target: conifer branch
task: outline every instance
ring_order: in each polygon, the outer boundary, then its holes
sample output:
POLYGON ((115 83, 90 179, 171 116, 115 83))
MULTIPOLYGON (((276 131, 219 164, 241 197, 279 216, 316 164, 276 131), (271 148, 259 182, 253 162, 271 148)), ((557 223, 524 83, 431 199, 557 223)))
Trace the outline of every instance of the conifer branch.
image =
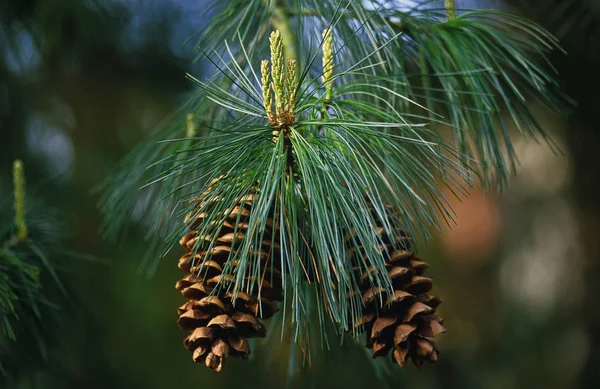
POLYGON ((66 287, 61 278, 59 269, 67 267, 71 259, 84 256, 65 249, 63 215, 26 191, 26 182, 23 161, 15 160, 12 167, 12 173, 14 186, 13 191, 7 198, 0 198, 0 387, 11 387, 12 380, 22 373, 21 366, 32 366, 46 362, 49 356, 48 349, 56 344, 56 331, 71 314, 65 300, 68 296, 66 287))
MULTIPOLYGON (((473 171, 481 167, 484 182, 507 182, 514 157, 504 111, 526 136, 544 135, 528 105, 532 97, 555 105, 553 76, 534 58, 557 48, 555 39, 531 22, 500 13, 475 11, 462 14, 455 22, 445 23, 456 18, 454 2, 446 1, 447 9, 403 12, 389 8, 374 11, 358 0, 348 1, 343 9, 333 2, 311 2, 314 10, 289 11, 284 0, 239 0, 228 2, 220 22, 232 17, 241 22, 235 29, 241 44, 242 59, 228 49, 231 59, 216 65, 221 74, 207 83, 193 79, 201 89, 196 101, 204 101, 195 113, 207 120, 207 131, 193 141, 181 141, 181 123, 174 137, 164 140, 160 149, 151 141, 133 162, 137 170, 151 159, 147 186, 156 186, 150 200, 166 198, 163 207, 180 226, 169 241, 177 242, 184 228, 180 222, 187 213, 208 211, 197 226, 190 227, 198 236, 218 238, 228 205, 252 195, 252 211, 248 218, 248 238, 240 242, 242 250, 232 250, 221 272, 238 283, 237 292, 245 289, 262 262, 254 249, 260 246, 268 222, 280 229, 276 237, 281 251, 278 262, 292 293, 294 320, 302 327, 305 280, 316 281, 321 322, 328 316, 340 331, 352 327, 361 316, 362 302, 354 269, 346 259, 348 248, 363 252, 356 265, 362 269, 385 269, 386 255, 376 249, 381 243, 380 228, 393 241, 401 238, 400 227, 414 236, 423 237, 454 217, 439 181, 461 196, 472 185, 473 171), (344 55, 334 59, 333 30, 322 32, 322 70, 315 61, 319 56, 310 38, 306 45, 298 45, 289 19, 293 14, 304 35, 320 36, 324 20, 334 26, 344 55), (252 50, 265 59, 268 45, 256 43, 255 25, 275 27, 270 39, 271 58, 260 63, 261 80, 253 79, 252 50), (456 145, 449 145, 437 131, 436 123, 451 125, 456 145), (190 198, 213 203, 217 209, 182 209, 190 198), (388 208, 398 210, 393 218, 386 217, 388 208), (223 176, 213 187, 206 183, 223 176), (352 231, 350 242, 345 233, 352 231)), ((369 283, 391 297, 390 279, 384 270, 369 276, 369 283)), ((215 26, 205 39, 218 49, 224 34, 215 26)), ((208 255, 193 264, 211 260, 208 255)), ((129 203, 113 209, 127 209, 129 203)))

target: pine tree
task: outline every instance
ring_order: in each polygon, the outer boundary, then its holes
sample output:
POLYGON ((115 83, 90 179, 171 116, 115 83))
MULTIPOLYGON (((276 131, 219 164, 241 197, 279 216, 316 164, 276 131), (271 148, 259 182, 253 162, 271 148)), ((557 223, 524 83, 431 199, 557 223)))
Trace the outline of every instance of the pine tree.
POLYGON ((157 242, 167 238, 166 253, 181 241, 186 251, 179 264, 187 275, 176 286, 189 301, 180 308, 179 325, 189 333, 184 345, 193 352, 193 358, 220 372, 227 354, 247 357, 250 350, 244 337, 264 335, 262 319, 273 313, 272 300, 282 299, 282 315, 297 326, 297 341, 307 340, 308 306, 316 303, 319 323, 335 326, 339 334, 368 332, 366 346, 373 348, 374 356, 390 354, 401 367, 410 356, 417 367, 439 359, 439 350, 430 338, 445 331, 435 311, 442 300, 429 294, 433 281, 422 275, 426 265, 416 254, 416 244, 454 217, 441 188, 445 187, 462 197, 475 182, 504 191, 517 166, 509 126, 515 126, 522 136, 550 141, 530 108, 534 99, 554 111, 563 111, 570 102, 559 91, 546 55, 559 47, 555 38, 535 24, 516 15, 492 11, 456 10, 452 0, 439 9, 417 7, 407 10, 386 1, 233 0, 217 3, 221 8, 199 35, 196 48, 218 71, 207 82, 188 75, 198 89, 172 120, 134 150, 107 184, 100 206, 107 214, 107 235, 118 234, 140 200, 139 187, 147 204, 146 217, 155 257, 157 242))

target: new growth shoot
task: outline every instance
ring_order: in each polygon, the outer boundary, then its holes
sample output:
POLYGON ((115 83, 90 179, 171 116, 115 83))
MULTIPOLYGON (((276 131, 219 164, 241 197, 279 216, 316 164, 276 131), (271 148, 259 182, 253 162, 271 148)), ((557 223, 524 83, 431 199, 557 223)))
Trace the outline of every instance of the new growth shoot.
POLYGON ((269 70, 269 61, 263 60, 261 64, 263 103, 269 123, 273 126, 277 128, 276 133, 284 129, 284 131, 293 125, 295 120, 296 81, 296 59, 288 59, 287 63, 284 60, 282 39, 279 31, 273 31, 270 36, 271 66, 269 70), (272 88, 274 98, 275 112, 273 112, 273 99, 271 93, 272 88))
POLYGON ((322 34, 323 40, 322 50, 323 52, 323 62, 322 60, 323 72, 322 79, 323 83, 326 87, 325 101, 324 104, 329 105, 332 99, 333 85, 332 76, 333 78, 333 66, 334 68, 333 59, 333 35, 330 29, 325 29, 322 34))
POLYGON ((13 164, 14 197, 15 218, 16 234, 16 238, 17 242, 22 242, 28 237, 28 230, 25 218, 25 182, 23 164, 21 160, 15 160, 13 164))

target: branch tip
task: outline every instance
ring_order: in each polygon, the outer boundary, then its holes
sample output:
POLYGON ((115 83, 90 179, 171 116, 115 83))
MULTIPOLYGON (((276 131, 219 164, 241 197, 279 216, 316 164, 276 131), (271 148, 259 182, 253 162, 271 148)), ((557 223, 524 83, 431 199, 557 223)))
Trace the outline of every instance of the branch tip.
POLYGON ((323 62, 322 60, 323 71, 322 80, 326 87, 326 92, 325 101, 331 101, 332 95, 332 89, 333 85, 332 81, 333 73, 333 60, 334 62, 333 53, 333 34, 331 29, 325 29, 322 34, 323 40, 322 48, 323 54, 323 62))
POLYGON ((28 235, 28 230, 25 218, 25 181, 23 164, 21 160, 17 159, 13 164, 14 199, 15 216, 16 236, 17 241, 20 242, 24 241, 28 235))

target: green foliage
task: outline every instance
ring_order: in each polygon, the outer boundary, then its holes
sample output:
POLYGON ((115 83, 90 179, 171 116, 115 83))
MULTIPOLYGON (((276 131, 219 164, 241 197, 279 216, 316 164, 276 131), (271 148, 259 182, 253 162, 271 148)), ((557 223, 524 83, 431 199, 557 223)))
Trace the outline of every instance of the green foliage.
POLYGON ((210 25, 198 38, 198 49, 217 69, 217 75, 205 82, 189 76, 199 90, 167 126, 160 129, 128 157, 115 176, 106 181, 101 207, 107 214, 107 232, 119 232, 134 214, 143 214, 151 235, 166 238, 169 249, 187 229, 182 222, 186 214, 206 213, 203 224, 194 227, 205 240, 195 248, 199 251, 213 248, 225 215, 251 195, 255 200, 249 219, 249 234, 232 253, 223 272, 237 280, 234 292, 256 288, 263 259, 257 252, 271 218, 279 228, 280 260, 285 287, 299 332, 307 312, 307 296, 316 290, 320 323, 329 317, 339 331, 349 330, 361 312, 362 302, 347 251, 364 247, 363 269, 372 268, 370 283, 391 293, 391 282, 385 270, 385 254, 373 249, 379 243, 377 219, 393 241, 400 240, 399 227, 420 238, 452 219, 452 212, 441 189, 444 185, 457 195, 464 194, 477 174, 485 184, 505 188, 517 164, 508 127, 513 123, 524 136, 547 138, 530 108, 534 99, 556 111, 566 100, 559 94, 545 55, 558 47, 555 39, 534 23, 506 13, 471 11, 447 20, 446 10, 415 9, 403 12, 374 1, 369 7, 362 1, 228 1, 210 25), (295 110, 297 120, 288 128, 274 130, 265 112, 260 84, 260 60, 268 57, 266 33, 272 25, 281 26, 286 56, 297 52, 300 71, 295 110), (324 82, 320 58, 324 28, 333 31, 335 67, 332 92, 324 82), (196 137, 185 137, 184 115, 192 111, 199 127, 196 137), (454 139, 444 139, 440 127, 451 126, 454 139))
POLYGON ((456 145, 460 153, 481 162, 482 177, 485 184, 496 183, 501 190, 508 186, 510 175, 516 171, 516 157, 511 140, 510 127, 515 126, 522 135, 533 138, 549 139, 531 109, 533 100, 545 106, 551 111, 565 108, 569 101, 558 93, 559 88, 545 54, 559 48, 554 37, 528 20, 513 15, 490 12, 472 11, 462 15, 456 20, 435 26, 416 27, 420 31, 414 35, 415 51, 419 53, 419 71, 424 75, 423 82, 426 105, 437 112, 444 112, 452 126, 456 145), (439 85, 440 93, 431 92, 427 85, 439 85), (465 69, 482 69, 467 75, 463 73, 465 69), (430 73, 438 76, 429 77, 430 73))
POLYGON ((24 360, 28 361, 27 366, 31 367, 38 360, 46 360, 50 333, 61 318, 53 290, 58 290, 63 298, 66 294, 65 287, 59 277, 56 269, 59 264, 56 258, 72 256, 60 246, 63 234, 57 216, 48 210, 42 204, 24 196, 24 180, 22 164, 18 160, 15 164, 15 198, 4 198, 0 207, 0 219, 3 223, 0 227, 0 383, 11 382, 15 369, 22 369, 24 360))

